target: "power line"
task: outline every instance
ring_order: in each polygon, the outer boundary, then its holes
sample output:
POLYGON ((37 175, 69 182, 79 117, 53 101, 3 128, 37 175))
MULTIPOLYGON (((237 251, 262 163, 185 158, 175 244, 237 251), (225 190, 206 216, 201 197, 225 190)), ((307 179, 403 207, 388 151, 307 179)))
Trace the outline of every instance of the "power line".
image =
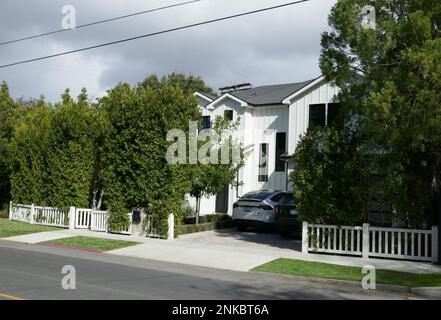
POLYGON ((3 42, 0 42, 0 46, 24 41, 37 38, 46 36, 60 33, 74 30, 88 27, 96 25, 110 22, 127 18, 145 14, 177 7, 186 5, 202 1, 203 0, 194 0, 161 7, 147 10, 121 16, 116 17, 94 22, 89 23, 77 26, 71 29, 61 29, 44 33, 20 38, 3 42))
POLYGON ((0 69, 32 62, 44 60, 80 52, 99 48, 113 45, 136 40, 140 39, 173 32, 213 23, 232 19, 240 17, 254 14, 277 9, 294 5, 310 1, 311 0, 301 0, 283 4, 237 14, 205 21, 183 26, 147 34, 142 35, 96 45, 54 54, 22 61, 12 63, 4 65, 0 65, 0 69))

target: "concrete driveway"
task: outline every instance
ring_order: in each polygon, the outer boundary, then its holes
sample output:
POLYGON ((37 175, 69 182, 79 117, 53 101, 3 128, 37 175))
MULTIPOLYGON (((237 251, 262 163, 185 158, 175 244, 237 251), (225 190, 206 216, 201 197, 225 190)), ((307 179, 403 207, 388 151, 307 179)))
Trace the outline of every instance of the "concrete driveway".
POLYGON ((142 245, 117 250, 110 252, 111 254, 128 256, 169 262, 236 271, 248 271, 260 265, 273 260, 279 258, 282 251, 286 254, 293 251, 293 248, 299 248, 300 244, 294 241, 283 241, 277 234, 265 233, 243 233, 239 232, 233 229, 205 232, 181 236, 172 241, 167 241, 151 239, 146 243, 142 245))
POLYGON ((277 251, 282 250, 289 250, 290 253, 293 250, 300 252, 301 250, 301 241, 292 239, 284 239, 277 233, 266 231, 252 231, 242 232, 235 229, 225 229, 213 231, 183 235, 178 237, 177 241, 186 242, 199 242, 211 245, 231 246, 233 248, 241 248, 251 250, 256 250, 260 251, 265 250, 277 251))

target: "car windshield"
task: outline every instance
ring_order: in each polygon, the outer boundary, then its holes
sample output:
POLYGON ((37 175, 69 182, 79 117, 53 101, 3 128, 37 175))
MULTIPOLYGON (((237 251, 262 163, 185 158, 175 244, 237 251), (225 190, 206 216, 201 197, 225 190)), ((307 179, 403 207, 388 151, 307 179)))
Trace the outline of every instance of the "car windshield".
POLYGON ((266 191, 261 191, 259 192, 251 192, 243 196, 240 200, 247 200, 262 201, 274 194, 274 192, 266 191))

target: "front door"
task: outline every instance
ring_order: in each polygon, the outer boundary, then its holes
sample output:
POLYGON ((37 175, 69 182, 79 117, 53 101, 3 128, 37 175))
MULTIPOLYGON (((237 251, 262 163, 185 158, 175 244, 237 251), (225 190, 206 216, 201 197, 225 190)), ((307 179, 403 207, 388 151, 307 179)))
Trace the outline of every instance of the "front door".
POLYGON ((228 213, 229 195, 229 185, 226 185, 222 191, 217 194, 216 199, 216 213, 222 213, 226 214, 228 213))

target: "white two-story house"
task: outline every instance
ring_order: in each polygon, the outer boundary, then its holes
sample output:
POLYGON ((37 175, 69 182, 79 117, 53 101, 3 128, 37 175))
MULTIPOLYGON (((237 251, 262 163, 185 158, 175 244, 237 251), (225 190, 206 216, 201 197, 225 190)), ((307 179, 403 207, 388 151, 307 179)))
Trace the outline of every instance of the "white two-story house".
MULTIPOLYGON (((233 203, 240 197, 249 192, 259 190, 290 190, 291 186, 288 182, 288 174, 293 168, 288 158, 294 153, 301 136, 312 122, 325 125, 332 120, 338 109, 338 104, 334 102, 338 88, 326 82, 323 77, 305 82, 255 87, 245 85, 223 88, 221 95, 217 98, 199 92, 195 94, 198 98, 203 117, 202 124, 204 128, 210 127, 217 116, 225 117, 233 121, 240 118, 239 134, 245 156, 245 166, 239 171, 238 180, 243 184, 237 188, 228 186, 216 196, 201 199, 201 214, 222 213, 232 214, 233 203)), ((194 206, 195 200, 190 198, 190 204, 194 206)))

